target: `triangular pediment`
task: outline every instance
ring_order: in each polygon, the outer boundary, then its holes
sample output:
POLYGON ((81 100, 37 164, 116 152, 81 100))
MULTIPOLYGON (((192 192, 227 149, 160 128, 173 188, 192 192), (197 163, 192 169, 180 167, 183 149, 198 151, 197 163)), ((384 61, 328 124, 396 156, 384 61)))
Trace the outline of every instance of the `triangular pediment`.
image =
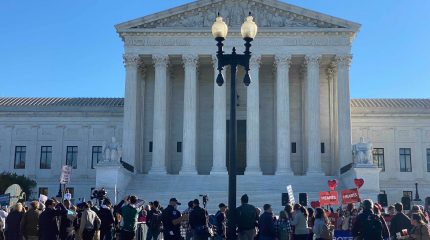
POLYGON ((183 28, 185 29, 194 28, 209 28, 213 23, 218 11, 230 27, 237 27, 241 25, 249 12, 251 12, 258 26, 265 28, 334 28, 357 32, 360 26, 359 24, 320 13, 295 6, 276 0, 200 0, 161 12, 116 25, 117 31, 121 32, 130 30, 147 29, 183 28))

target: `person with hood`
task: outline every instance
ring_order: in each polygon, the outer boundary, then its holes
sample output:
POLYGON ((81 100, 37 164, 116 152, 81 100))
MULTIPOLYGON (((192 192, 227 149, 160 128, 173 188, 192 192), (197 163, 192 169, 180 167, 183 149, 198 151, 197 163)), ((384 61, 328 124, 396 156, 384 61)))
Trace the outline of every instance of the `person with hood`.
POLYGON ((101 223, 100 219, 97 215, 90 207, 88 203, 84 203, 83 206, 83 210, 80 222, 79 232, 79 236, 80 236, 82 240, 91 240, 93 239, 97 229, 100 225, 101 223))

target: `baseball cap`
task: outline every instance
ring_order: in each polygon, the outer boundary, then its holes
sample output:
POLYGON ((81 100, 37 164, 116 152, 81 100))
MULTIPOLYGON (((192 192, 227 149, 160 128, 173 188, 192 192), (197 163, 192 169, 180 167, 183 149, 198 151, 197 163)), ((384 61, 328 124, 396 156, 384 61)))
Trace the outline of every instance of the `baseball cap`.
POLYGON ((220 203, 218 207, 220 208, 227 207, 224 203, 220 203))
POLYGON ((176 202, 177 205, 181 205, 181 204, 176 198, 172 198, 171 197, 170 202, 176 202))

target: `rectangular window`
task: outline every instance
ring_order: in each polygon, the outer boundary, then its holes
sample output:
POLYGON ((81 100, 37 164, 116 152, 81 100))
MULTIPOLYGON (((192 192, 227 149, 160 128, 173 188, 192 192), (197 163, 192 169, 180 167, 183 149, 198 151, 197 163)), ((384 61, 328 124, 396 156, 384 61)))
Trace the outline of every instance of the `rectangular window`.
POLYGON ((384 153, 384 148, 374 148, 373 151, 373 163, 379 167, 377 168, 382 168, 381 172, 382 171, 385 171, 384 153))
POLYGON ((67 146, 66 161, 66 165, 72 166, 74 170, 75 169, 77 168, 77 163, 78 147, 76 146, 67 146))
POLYGON ((182 152, 182 142, 177 142, 177 152, 180 153, 182 152))
POLYGON ((40 169, 51 169, 52 151, 52 146, 43 146, 41 147, 40 164, 40 169))
POLYGON ((426 151, 427 166, 427 172, 430 172, 430 148, 427 148, 426 151))
POLYGON ((412 172, 411 159, 411 148, 401 148, 399 149, 400 159, 400 172, 412 172))
POLYGON ((321 153, 324 154, 325 152, 325 143, 321 143, 321 153))
POLYGON ((102 157, 102 146, 93 146, 92 149, 92 157, 91 168, 94 169, 94 164, 98 164, 102 159, 103 155, 102 157))
POLYGON ((39 195, 42 194, 46 196, 50 196, 48 194, 48 188, 46 187, 40 187, 39 190, 39 195))
POLYGON ((25 165, 26 151, 26 146, 16 146, 15 149, 15 157, 14 168, 17 169, 25 169, 25 165))
POLYGON ((292 153, 296 153, 297 151, 296 146, 296 142, 292 142, 291 145, 291 151, 292 153))
POLYGON ((152 154, 153 150, 153 143, 151 140, 149 143, 149 152, 151 152, 152 154))
POLYGON ((412 201, 412 191, 403 191, 403 197, 409 197, 412 201))

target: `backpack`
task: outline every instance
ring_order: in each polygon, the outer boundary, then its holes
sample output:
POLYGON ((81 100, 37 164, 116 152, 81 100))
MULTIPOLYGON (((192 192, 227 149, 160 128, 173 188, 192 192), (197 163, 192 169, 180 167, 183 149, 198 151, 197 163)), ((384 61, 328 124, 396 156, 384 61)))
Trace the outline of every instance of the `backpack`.
POLYGON ((367 239, 378 240, 382 240, 383 239, 382 234, 382 223, 378 215, 372 214, 370 214, 364 219, 361 234, 362 239, 366 240, 367 239))
POLYGON ((150 229, 155 229, 160 230, 161 226, 162 219, 161 215, 163 214, 161 212, 157 210, 152 215, 150 219, 149 226, 150 229))

